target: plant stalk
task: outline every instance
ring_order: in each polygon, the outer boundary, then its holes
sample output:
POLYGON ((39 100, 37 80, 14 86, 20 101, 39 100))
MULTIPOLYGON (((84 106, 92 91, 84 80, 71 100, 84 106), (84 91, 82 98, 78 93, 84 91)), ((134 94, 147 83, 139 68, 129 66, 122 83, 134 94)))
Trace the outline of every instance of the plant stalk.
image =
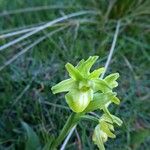
POLYGON ((56 149, 61 143, 68 134, 73 127, 74 126, 78 123, 81 118, 81 115, 82 117, 83 113, 72 113, 69 117, 66 123, 60 133, 56 140, 52 143, 51 148, 52 149, 56 149))

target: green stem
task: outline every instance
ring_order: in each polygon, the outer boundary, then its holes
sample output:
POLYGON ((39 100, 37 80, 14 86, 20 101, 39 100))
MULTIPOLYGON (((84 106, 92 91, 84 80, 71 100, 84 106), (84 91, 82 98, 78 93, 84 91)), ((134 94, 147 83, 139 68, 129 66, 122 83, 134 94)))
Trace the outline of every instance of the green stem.
POLYGON ((79 113, 75 114, 77 113, 72 113, 69 117, 67 121, 62 130, 57 138, 52 144, 51 149, 56 149, 61 143, 68 134, 70 130, 71 130, 73 126, 77 124, 83 114, 81 113, 79 113))

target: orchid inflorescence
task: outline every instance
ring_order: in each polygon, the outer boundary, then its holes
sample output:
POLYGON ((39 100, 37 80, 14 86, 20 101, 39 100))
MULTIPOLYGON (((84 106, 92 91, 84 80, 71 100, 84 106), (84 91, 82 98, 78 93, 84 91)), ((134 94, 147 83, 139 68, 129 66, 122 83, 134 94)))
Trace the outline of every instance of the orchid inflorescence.
POLYGON ((54 94, 62 92, 68 92, 65 96, 66 101, 69 106, 71 110, 77 114, 82 114, 77 116, 82 116, 92 111, 99 109, 103 111, 105 113, 98 119, 98 124, 95 128, 93 136, 93 140, 96 145, 97 145, 99 149, 103 150, 104 149, 104 143, 107 141, 108 137, 113 138, 115 138, 115 135, 113 134, 114 128, 114 124, 121 126, 122 122, 119 118, 113 115, 109 112, 108 107, 111 103, 114 103, 118 105, 120 101, 116 96, 116 92, 113 92, 113 88, 117 87, 118 85, 117 81, 116 80, 118 79, 119 75, 118 73, 114 73, 107 76, 103 79, 100 78, 100 76, 105 70, 104 68, 100 68, 90 72, 91 68, 98 58, 98 56, 91 56, 86 60, 82 59, 75 67, 72 64, 68 63, 65 66, 69 74, 70 78, 62 81, 54 86, 52 87, 52 91, 54 94))

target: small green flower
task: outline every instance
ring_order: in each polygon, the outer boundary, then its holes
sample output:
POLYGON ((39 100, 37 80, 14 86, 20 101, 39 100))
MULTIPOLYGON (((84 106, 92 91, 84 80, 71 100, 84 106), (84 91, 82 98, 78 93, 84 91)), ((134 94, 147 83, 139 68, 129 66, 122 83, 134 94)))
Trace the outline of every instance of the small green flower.
POLYGON ((81 60, 75 68, 72 64, 68 63, 65 66, 71 78, 63 81, 52 87, 52 91, 54 94, 62 92, 68 92, 65 97, 67 102, 69 106, 73 111, 77 113, 81 112, 87 107, 90 102, 91 100, 92 102, 94 92, 99 90, 104 91, 103 89, 109 90, 110 89, 105 81, 99 79, 100 74, 104 71, 104 68, 100 68, 90 73, 90 70, 92 66, 98 58, 98 56, 95 56, 91 57, 91 56, 85 61, 86 60, 81 60))
POLYGON ((108 139, 108 137, 113 138, 117 137, 113 134, 114 128, 113 123, 118 124, 116 125, 121 126, 122 122, 119 118, 113 115, 104 114, 99 120, 99 123, 95 128, 93 135, 93 142, 97 145, 100 150, 104 150, 105 148, 104 149, 104 144, 108 139))
MULTIPOLYGON (((94 93, 99 92, 106 93, 111 91, 112 93, 112 89, 118 85, 118 84, 116 81, 116 80, 119 76, 119 74, 118 73, 112 74, 108 76, 104 79, 103 80, 99 78, 99 77, 104 70, 104 68, 103 67, 95 70, 92 72, 90 72, 90 70, 93 65, 98 58, 98 56, 91 56, 86 60, 82 59, 75 68, 72 64, 68 63, 65 66, 69 74, 70 78, 63 81, 59 83, 52 87, 52 91, 54 94, 62 92, 68 92, 65 97, 67 102, 69 106, 74 112, 78 113, 83 111, 93 99, 94 93)), ((114 98, 114 102, 115 102, 119 99, 114 98)))
POLYGON ((96 144, 100 150, 104 150, 105 148, 104 149, 104 144, 102 143, 105 143, 108 139, 108 137, 106 133, 102 131, 99 124, 95 127, 94 133, 92 139, 95 145, 96 144))

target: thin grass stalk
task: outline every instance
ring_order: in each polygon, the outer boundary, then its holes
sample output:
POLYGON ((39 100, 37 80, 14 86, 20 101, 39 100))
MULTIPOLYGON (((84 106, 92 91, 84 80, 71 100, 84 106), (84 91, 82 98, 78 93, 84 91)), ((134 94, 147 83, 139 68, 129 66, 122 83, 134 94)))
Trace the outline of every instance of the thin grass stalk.
POLYGON ((44 25, 40 26, 36 29, 16 39, 12 41, 7 43, 8 44, 5 44, 0 47, 0 51, 1 51, 21 41, 41 31, 57 23, 67 20, 67 19, 83 15, 88 14, 94 14, 97 12, 93 11, 82 11, 74 13, 61 17, 49 22, 44 25))
POLYGON ((3 64, 5 65, 0 66, 0 71, 2 71, 5 67, 9 65, 19 57, 35 46, 44 40, 48 37, 51 36, 56 33, 64 29, 65 28, 67 27, 62 27, 58 29, 53 31, 46 35, 40 38, 33 43, 31 44, 27 47, 18 53, 10 59, 3 64))

